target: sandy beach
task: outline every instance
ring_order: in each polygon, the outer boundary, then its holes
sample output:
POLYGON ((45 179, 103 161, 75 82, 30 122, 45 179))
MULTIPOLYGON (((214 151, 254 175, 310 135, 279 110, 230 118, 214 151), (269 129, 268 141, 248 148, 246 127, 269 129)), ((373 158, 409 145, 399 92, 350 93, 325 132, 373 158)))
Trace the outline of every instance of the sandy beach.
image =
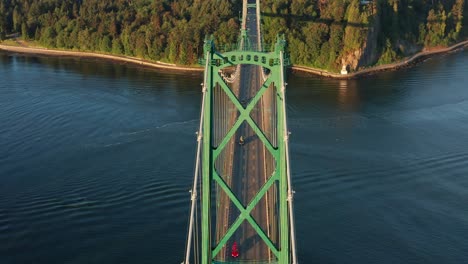
MULTIPOLYGON (((25 45, 21 46, 16 46, 0 44, 0 49, 8 52, 54 56, 68 56, 90 58, 95 58, 111 60, 155 68, 177 71, 203 72, 204 68, 200 67, 190 67, 160 62, 153 62, 133 57, 104 54, 99 53, 75 51, 48 49, 45 48, 31 47, 25 45)), ((384 71, 396 70, 417 62, 434 55, 455 51, 468 46, 468 40, 467 40, 445 48, 438 49, 420 52, 395 63, 376 66, 363 69, 345 75, 311 67, 293 65, 291 68, 293 72, 299 72, 316 75, 329 78, 344 79, 350 79, 364 76, 384 71)))
POLYGON ((6 45, 0 44, 0 50, 17 53, 32 54, 44 55, 51 56, 67 56, 87 58, 96 58, 116 61, 150 67, 178 71, 203 72, 204 68, 200 67, 194 67, 178 66, 178 65, 160 62, 152 62, 137 58, 133 57, 111 55, 91 52, 71 51, 50 49, 33 47, 23 46, 16 46, 6 45))

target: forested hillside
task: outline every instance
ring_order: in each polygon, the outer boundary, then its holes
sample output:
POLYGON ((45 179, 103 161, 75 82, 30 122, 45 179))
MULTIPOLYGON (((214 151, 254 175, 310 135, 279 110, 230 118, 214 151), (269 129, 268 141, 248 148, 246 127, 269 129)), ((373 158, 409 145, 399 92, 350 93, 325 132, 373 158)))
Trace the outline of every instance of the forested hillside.
POLYGON ((128 55, 153 60, 158 60, 186 64, 196 64, 202 48, 204 37, 214 33, 217 43, 222 44, 236 42, 239 29, 238 15, 242 5, 242 1, 218 0, 179 0, 175 1, 165 0, 0 0, 0 39, 9 33, 20 32, 25 39, 37 40, 41 45, 52 48, 59 48, 106 52, 122 55, 128 55))
POLYGON ((352 70, 371 65, 389 63, 398 59, 426 48, 450 45, 466 37, 467 17, 468 10, 465 0, 378 0, 370 1, 346 0, 319 0, 315 1, 303 0, 290 1, 286 0, 263 0, 265 43, 273 40, 278 29, 286 32, 292 63, 337 71, 345 64, 352 70))
MULTIPOLYGON (((204 37, 213 33, 218 45, 234 43, 237 39, 242 1, 238 0, 19 0, 0 0, 0 39, 4 39, 8 34, 19 32, 26 39, 35 40, 45 47, 104 52, 183 64, 195 64, 201 54, 204 37)), ((273 43, 278 33, 285 33, 292 63, 337 71, 344 65, 353 70, 371 65, 389 63, 424 49, 446 46, 466 38, 468 34, 468 6, 464 0, 312 0, 261 0, 262 6, 264 43, 273 43)))

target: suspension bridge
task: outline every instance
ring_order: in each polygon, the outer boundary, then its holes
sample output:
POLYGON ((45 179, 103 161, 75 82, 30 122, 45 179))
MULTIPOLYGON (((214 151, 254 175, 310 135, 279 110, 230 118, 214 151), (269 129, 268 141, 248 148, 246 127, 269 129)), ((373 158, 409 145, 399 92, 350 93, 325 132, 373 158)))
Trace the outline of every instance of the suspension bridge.
POLYGON ((289 151, 285 96, 285 66, 289 63, 285 51, 285 39, 279 37, 270 50, 264 47, 261 33, 260 0, 243 0, 242 23, 237 46, 216 48, 212 39, 206 39, 204 46, 204 56, 202 61, 205 65, 201 111, 199 129, 197 133, 197 149, 193 187, 191 191, 191 208, 184 263, 277 263, 282 264, 297 263, 293 209, 293 197, 289 161, 289 151))

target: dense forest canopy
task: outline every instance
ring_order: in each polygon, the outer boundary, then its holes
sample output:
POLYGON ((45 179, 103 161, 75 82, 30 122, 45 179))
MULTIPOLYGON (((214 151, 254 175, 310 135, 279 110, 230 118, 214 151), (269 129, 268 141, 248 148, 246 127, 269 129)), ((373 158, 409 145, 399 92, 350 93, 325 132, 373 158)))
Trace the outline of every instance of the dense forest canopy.
POLYGON ((219 44, 231 43, 236 41, 239 27, 238 12, 241 8, 242 3, 238 1, 222 0, 180 0, 174 1, 160 0, 13 0, 1 0, 0 7, 0 34, 20 32, 25 39, 32 39, 47 47, 107 52, 122 55, 136 56, 141 58, 174 62, 182 64, 196 64, 206 35, 213 34, 219 44))
MULTIPOLYGON (((34 40, 47 47, 103 52, 183 64, 196 64, 201 53, 204 37, 213 33, 217 45, 233 44, 237 41, 239 29, 239 15, 242 9, 242 0, 0 0, 0 41, 9 34, 19 32, 24 39, 34 40)), ((264 43, 273 43, 278 33, 285 33, 292 63, 338 71, 345 63, 353 69, 374 64, 388 63, 428 47, 446 46, 466 38, 467 34, 468 7, 463 0, 278 0, 262 0, 264 43)))
POLYGON ((368 1, 358 0, 263 0, 264 39, 267 43, 273 40, 278 30, 286 33, 292 62, 296 64, 305 65, 337 71, 344 64, 350 64, 358 57, 364 62, 362 66, 391 62, 425 48, 449 45, 466 37, 467 16, 468 10, 465 0, 372 0, 368 1))

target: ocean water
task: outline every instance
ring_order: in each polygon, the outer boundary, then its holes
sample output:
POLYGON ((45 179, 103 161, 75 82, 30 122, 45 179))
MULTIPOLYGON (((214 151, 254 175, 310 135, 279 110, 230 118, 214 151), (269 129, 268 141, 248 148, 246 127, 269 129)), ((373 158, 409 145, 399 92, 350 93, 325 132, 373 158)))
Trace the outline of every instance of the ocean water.
MULTIPOLYGON (((202 78, 200 74, 172 73, 110 62, 85 59, 36 57, 0 53, 0 263, 179 263, 183 261, 194 163, 202 78)), ((291 162, 295 192, 295 210, 299 263, 468 263, 468 51, 435 57, 410 69, 384 73, 357 80, 331 80, 308 76, 289 75, 287 103, 291 138, 291 162)))

